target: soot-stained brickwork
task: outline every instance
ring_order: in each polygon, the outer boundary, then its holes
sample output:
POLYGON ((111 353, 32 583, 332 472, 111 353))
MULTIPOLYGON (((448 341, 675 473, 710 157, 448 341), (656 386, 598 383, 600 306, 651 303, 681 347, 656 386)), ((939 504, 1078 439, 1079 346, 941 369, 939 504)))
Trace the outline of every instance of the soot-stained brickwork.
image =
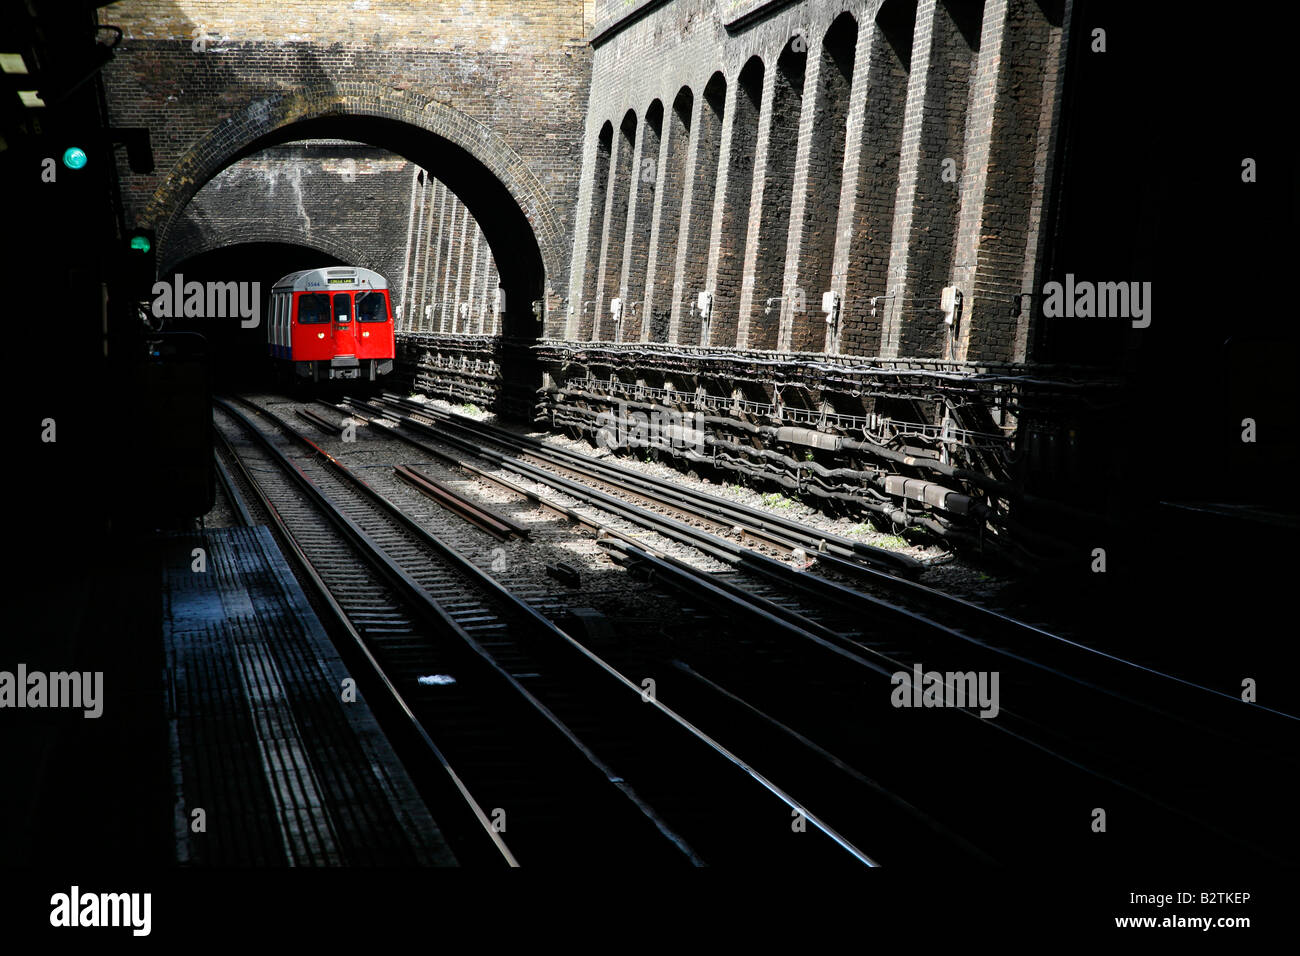
MULTIPOLYGON (((128 0, 113 6, 112 21, 125 30, 124 46, 105 73, 113 121, 153 129, 157 172, 148 176, 122 169, 130 216, 158 227, 165 259, 178 259, 168 243, 186 240, 185 204, 223 165, 303 124, 342 130, 350 116, 393 146, 427 133, 426 147, 449 143, 466 150, 498 187, 491 198, 420 162, 469 201, 498 259, 538 258, 543 276, 527 275, 519 312, 547 287, 545 334, 565 337, 979 361, 1028 361, 1034 309, 1022 307, 1040 277, 1045 199, 1050 187, 1070 5, 1063 0, 814 0, 783 5, 707 0, 529 4, 526 12, 487 2, 430 6, 397 2, 265 4, 128 0), (947 284, 959 288, 964 301, 956 324, 944 323, 938 296, 947 284), (821 309, 827 291, 838 297, 831 315, 821 309), (538 249, 519 236, 522 217, 538 249)), ((445 254, 437 256, 441 277, 424 276, 424 259, 438 251, 427 199, 418 201, 413 274, 419 277, 416 327, 446 331, 477 293, 445 254)))
MULTIPOLYGON (((468 205, 497 261, 511 263, 502 278, 507 311, 533 335, 532 301, 543 300, 547 313, 558 312, 568 281, 589 69, 587 5, 571 0, 534 0, 521 6, 478 0, 454 4, 427 4, 381 0, 347 3, 168 2, 164 0, 122 0, 100 16, 125 31, 114 61, 103 71, 111 120, 117 125, 150 127, 156 167, 153 174, 135 174, 122 162, 119 169, 129 219, 156 227, 163 257, 190 201, 221 170, 259 148, 310 137, 353 138, 400 154, 441 180, 468 205)), ((482 250, 457 259, 452 287, 466 301, 487 256, 482 250)))
MULTIPOLYGON (((584 175, 577 208, 571 298, 578 302, 589 272, 598 271, 597 310, 616 298, 642 303, 640 315, 669 314, 669 342, 739 347, 984 362, 1029 362, 1033 308, 1017 308, 1042 275, 1044 199, 1051 186, 1071 4, 1065 0, 813 0, 783 4, 688 0, 665 3, 607 1, 596 5, 592 89, 584 136, 584 175), (666 107, 685 96, 691 101, 690 181, 681 188, 656 188, 677 166, 672 142, 658 132, 666 107), (691 256, 668 261, 649 246, 665 246, 664 223, 677 228, 673 251, 708 232, 705 274, 691 256), (718 148, 711 142, 705 86, 725 87, 718 148), (946 322, 939 303, 945 286, 956 286, 964 302, 955 322, 946 322), (609 128, 618 129, 611 166, 600 145, 609 128), (839 300, 829 315, 820 308, 826 291, 839 300), (711 210, 685 197, 709 193, 711 210), (701 292, 712 294, 712 310, 698 308, 701 292)), ((625 322, 616 330, 598 310, 591 334, 596 340, 627 341, 629 329, 654 342, 651 322, 625 322)), ((576 339, 587 327, 575 308, 565 332, 576 339)))
MULTIPOLYGON (((1068 387, 1018 380, 1058 375, 1035 365, 1037 291, 1044 282, 1073 11, 1072 0, 603 0, 596 4, 590 98, 583 131, 582 174, 575 214, 568 312, 562 332, 539 343, 548 390, 541 407, 553 423, 592 433, 596 415, 633 409, 705 413, 709 463, 828 501, 852 500, 899 526, 920 524, 956 540, 984 525, 987 512, 1016 512, 1023 502, 986 493, 1022 487, 1029 472, 1062 473, 1077 458, 1085 406, 1068 387)), ((1100 375, 1088 387, 1105 393, 1112 383, 1100 375)), ((659 451, 699 463, 675 448, 659 451)))
POLYGON ((173 225, 160 267, 163 272, 184 268, 184 260, 208 251, 246 243, 279 242, 318 250, 344 261, 373 269, 388 278, 399 330, 483 334, 498 331, 497 268, 481 228, 458 197, 426 170, 395 154, 361 144, 335 140, 316 140, 268 148, 228 166, 197 192, 173 225))
POLYGON ((157 172, 141 176, 121 168, 130 217, 156 226, 167 263, 247 235, 309 245, 389 274, 399 312, 399 379, 424 391, 591 433, 598 413, 635 406, 706 413, 710 465, 963 541, 1006 540, 1033 473, 1052 474, 1077 461, 1095 399, 1112 386, 1103 374, 1081 390, 1035 362, 1040 289, 1048 271, 1075 0, 630 0, 433 3, 173 3, 126 0, 112 10, 127 39, 105 76, 113 122, 154 129, 157 172), (359 195, 373 206, 349 228, 338 221, 359 195))
POLYGON ((228 166, 200 189, 174 222, 158 265, 163 273, 184 265, 185 260, 210 250, 242 243, 275 241, 310 247, 383 273, 400 290, 404 232, 393 227, 398 223, 405 227, 410 163, 397 155, 360 144, 333 141, 318 141, 268 148, 228 166))

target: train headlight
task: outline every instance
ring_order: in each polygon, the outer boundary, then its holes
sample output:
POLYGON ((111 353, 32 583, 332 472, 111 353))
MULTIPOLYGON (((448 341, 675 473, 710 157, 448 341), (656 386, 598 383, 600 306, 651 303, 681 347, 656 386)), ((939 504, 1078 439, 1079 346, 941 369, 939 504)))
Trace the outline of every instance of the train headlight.
POLYGON ((363 331, 362 333, 362 337, 369 337, 370 335, 369 331, 363 331))
POLYGON ((324 339, 325 337, 325 333, 323 332, 318 332, 317 335, 318 339, 324 339))

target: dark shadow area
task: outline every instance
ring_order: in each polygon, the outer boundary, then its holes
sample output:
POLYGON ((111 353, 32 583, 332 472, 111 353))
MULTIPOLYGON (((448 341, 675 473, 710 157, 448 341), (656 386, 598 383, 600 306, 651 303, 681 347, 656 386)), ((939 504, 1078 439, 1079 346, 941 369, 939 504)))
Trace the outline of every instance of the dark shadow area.
POLYGON ((1109 421, 1120 469, 1104 481, 1116 501, 1210 498, 1294 507, 1272 476, 1292 472, 1298 462, 1296 402, 1290 394, 1291 360, 1300 341, 1282 290, 1295 243, 1297 170, 1270 98, 1250 91, 1270 89, 1272 68, 1285 54, 1248 19, 1223 18, 1208 38, 1197 24, 1161 16, 1158 10, 1104 0, 1077 3, 1068 71, 1072 78, 1064 105, 1059 202, 1051 211, 1053 238, 1048 277, 1151 282, 1150 326, 1136 329, 1125 319, 1040 319, 1034 356, 1039 361, 1107 365, 1120 371, 1128 388, 1123 407, 1109 421), (1231 87, 1217 70, 1205 70, 1200 51, 1207 42, 1234 70, 1231 87), (1246 159, 1255 160, 1255 182, 1242 181, 1246 159), (1255 421, 1255 441, 1242 441, 1247 417, 1255 421), (1106 27, 1104 53, 1093 50, 1102 40, 1093 31, 1106 27))
POLYGON ((876 16, 876 24, 894 51, 904 71, 910 70, 910 65, 917 5, 916 0, 887 0, 881 6, 876 16))
POLYGON ((1291 28, 1232 13, 1204 21, 1117 0, 1079 0, 1074 6, 1055 205, 1051 210, 1048 278, 1150 282, 1149 326, 1137 329, 1126 319, 1039 318, 1033 355, 1038 361, 1100 366, 1116 372, 1124 386, 1119 401, 1093 410, 1083 450, 1081 492, 1111 519, 1083 547, 1073 580, 1026 585, 1026 590, 1071 609, 1079 627, 1113 634, 1117 642, 1164 660, 1220 661, 1227 685, 1271 674, 1273 701, 1294 707, 1294 643, 1280 623, 1290 619, 1297 507, 1289 486, 1300 459, 1293 363, 1300 340, 1285 290, 1295 246, 1298 173, 1287 124, 1279 122, 1276 75, 1291 28), (1094 547, 1106 551, 1106 572, 1092 571, 1094 547), (1244 180, 1246 159, 1254 160, 1255 182, 1244 180))
POLYGON ((158 280, 173 283, 178 273, 185 282, 258 283, 258 324, 246 328, 242 317, 208 318, 174 318, 161 321, 165 330, 196 332, 204 336, 208 344, 214 390, 219 391, 266 385, 271 373, 267 342, 267 322, 270 291, 276 281, 295 270, 350 265, 326 253, 310 248, 279 243, 246 243, 214 250, 186 259, 158 280))

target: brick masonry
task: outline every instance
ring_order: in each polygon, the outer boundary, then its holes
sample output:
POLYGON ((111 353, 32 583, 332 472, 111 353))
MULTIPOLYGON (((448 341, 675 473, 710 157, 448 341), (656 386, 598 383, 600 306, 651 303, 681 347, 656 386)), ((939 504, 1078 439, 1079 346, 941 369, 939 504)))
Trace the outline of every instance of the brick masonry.
MULTIPOLYGON (((100 17, 124 29, 124 40, 104 75, 112 123, 151 128, 156 172, 133 175, 121 159, 119 170, 129 219, 156 227, 163 256, 188 203, 222 169, 258 147, 313 135, 353 138, 399 153, 434 174, 467 202, 496 258, 514 266, 503 278, 509 315, 535 335, 530 302, 544 298, 547 311, 558 310, 568 282, 585 101, 589 86, 590 56, 585 38, 594 9, 577 0, 535 0, 519 5, 480 0, 434 6, 393 0, 328 3, 288 0, 279 3, 145 0, 122 0, 100 17)), ((462 293, 469 289, 472 257, 461 280, 462 293)))
POLYGON ((335 254, 383 266, 403 295, 403 320, 420 331, 487 330, 495 261, 512 263, 501 282, 513 334, 988 362, 1029 360, 1034 309, 1020 306, 1039 280, 1071 3, 1067 0, 823 0, 765 3, 752 0, 542 0, 520 7, 480 0, 435 8, 391 0, 346 3, 125 0, 111 10, 126 39, 105 76, 113 122, 152 129, 157 171, 143 176, 120 166, 129 218, 156 226, 165 263, 236 237, 312 239, 335 254), (330 198, 315 185, 307 207, 293 169, 272 170, 247 154, 304 134, 346 131, 414 162, 408 174, 371 172, 362 153, 355 178, 335 176, 339 202, 372 185, 385 222, 366 249, 324 225, 330 198), (260 175, 294 200, 287 216, 250 197, 245 177, 260 175), (955 284, 965 299, 956 327, 943 324, 938 294, 955 284), (838 322, 828 323, 819 306, 826 290, 840 296, 838 322), (246 200, 243 221, 220 211, 221 195, 246 200), (696 306, 699 292, 713 293, 708 319, 696 306), (544 300, 544 324, 531 319, 534 298, 544 300))
MULTIPOLYGON (((244 237, 301 242, 393 276, 400 311, 402 374, 413 386, 523 415, 634 394, 724 411, 778 431, 792 422, 829 432, 836 449, 846 427, 1007 481, 1015 441, 1054 447, 1069 413, 1035 411, 1035 389, 986 384, 1032 367, 1036 309, 1026 298, 1043 281, 1073 0, 543 0, 526 4, 370 2, 191 3, 126 0, 112 8, 127 40, 105 76, 113 121, 155 130, 156 174, 122 174, 130 217, 156 226, 166 262, 244 237), (373 206, 359 217, 366 241, 337 223, 360 194, 373 206), (961 292, 962 308, 949 325, 939 305, 947 285, 961 292), (827 291, 839 305, 822 312, 827 291)), ((770 462, 812 462, 808 452, 775 442, 753 473, 791 480, 770 462)), ((821 455, 822 464, 865 475, 854 456, 821 455)))
POLYGON ((243 243, 280 242, 318 250, 344 261, 376 270, 388 278, 399 330, 435 332, 492 332, 497 330, 496 290, 499 279, 494 258, 480 228, 458 197, 432 176, 399 155, 348 141, 317 140, 268 148, 226 167, 195 194, 174 223, 159 266, 162 272, 183 268, 186 259, 209 250, 243 243), (449 287, 443 278, 454 261, 461 284, 449 287), (461 265, 468 264, 469 278, 462 277, 461 265))
MULTIPOLYGON (((591 91, 584 132, 583 177, 577 201, 571 299, 578 300, 589 270, 601 271, 599 306, 618 296, 644 299, 646 287, 656 291, 648 312, 668 312, 668 343, 700 344, 696 294, 713 292, 707 343, 719 346, 997 362, 1027 360, 1034 310, 1014 308, 1038 281, 1044 244, 1040 221, 1050 180, 1071 4, 1060 0, 812 0, 775 4, 726 0, 610 0, 597 4, 591 91), (657 184, 641 182, 643 148, 666 156, 656 120, 685 91, 690 93, 689 180, 672 193, 678 237, 666 242, 664 202, 627 202, 657 184), (716 74, 725 88, 718 148, 711 142, 704 88, 716 74), (954 327, 944 323, 939 294, 949 284, 963 292, 963 308, 954 327), (617 126, 622 133, 613 167, 604 166, 600 131, 617 126), (830 328, 819 306, 826 290, 840 294, 840 314, 830 328), (714 199, 713 222, 701 221, 700 193, 714 199), (649 246, 656 245, 685 253, 672 263, 649 246)), ((568 336, 626 341, 599 320, 590 333, 581 321, 566 325, 568 336)))
MULTIPOLYGON (((1050 241, 1043 219, 1051 202, 1074 0, 604 0, 595 5, 591 88, 585 121, 569 291, 572 306, 562 333, 540 344, 552 419, 580 429, 588 413, 631 398, 744 419, 743 432, 801 422, 830 433, 821 447, 837 447, 845 428, 874 433, 1013 482, 1013 446, 1045 473, 1074 441, 1070 409, 1032 407, 1046 396, 1026 388, 1021 400, 972 384, 988 374, 1019 376, 1034 366, 1035 301, 1050 241), (951 285, 960 295, 960 308, 946 322, 942 294, 951 285), (626 304, 622 323, 611 322, 608 305, 617 297, 626 304)), ((765 439, 751 448, 717 434, 719 455, 741 451, 755 460, 726 466, 786 484, 808 451, 765 439)), ((827 454, 821 463, 851 470, 865 460, 827 454)))

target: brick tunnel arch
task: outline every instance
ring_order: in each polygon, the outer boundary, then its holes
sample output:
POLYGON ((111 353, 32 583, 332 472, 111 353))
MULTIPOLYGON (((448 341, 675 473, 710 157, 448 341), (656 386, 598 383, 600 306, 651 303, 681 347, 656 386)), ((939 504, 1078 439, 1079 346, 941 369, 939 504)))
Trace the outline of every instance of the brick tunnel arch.
POLYGON ((200 140, 174 166, 147 205, 140 222, 157 230, 161 260, 180 261, 168 248, 171 230, 194 195, 225 167, 264 148, 300 139, 338 137, 387 149, 424 168, 455 192, 478 222, 499 266, 506 299, 502 329, 505 334, 534 336, 539 327, 531 315, 531 301, 541 299, 554 308, 552 288, 564 287, 568 256, 563 246, 563 228, 550 197, 522 158, 494 132, 450 106, 410 92, 361 84, 340 84, 335 87, 272 94, 252 102, 200 140))
POLYGON ((186 230, 184 235, 170 237, 159 258, 159 275, 163 276, 188 260, 209 252, 220 246, 233 244, 276 243, 313 249, 333 257, 345 263, 374 269, 367 251, 360 246, 332 236, 319 234, 308 235, 298 225, 270 220, 260 220, 246 227, 237 238, 229 235, 204 233, 194 230, 186 230))

